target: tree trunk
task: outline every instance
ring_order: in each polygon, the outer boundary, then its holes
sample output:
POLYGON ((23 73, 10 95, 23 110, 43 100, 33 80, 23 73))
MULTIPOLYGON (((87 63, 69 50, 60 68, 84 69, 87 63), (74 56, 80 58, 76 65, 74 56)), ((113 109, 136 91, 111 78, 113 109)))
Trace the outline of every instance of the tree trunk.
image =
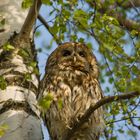
POLYGON ((14 31, 19 32, 22 26, 27 15, 27 11, 21 9, 21 4, 22 0, 7 0, 3 1, 0 1, 0 23, 6 23, 2 26, 0 26, 0 84, 0 131, 2 126, 8 126, 4 130, 4 134, 0 138, 3 140, 41 140, 43 139, 41 127, 40 115, 39 110, 37 104, 36 96, 38 91, 39 81, 38 77, 35 71, 37 71, 36 62, 33 49, 32 48, 33 46, 28 38, 25 43, 25 41, 21 41, 15 33, 13 33, 14 31))

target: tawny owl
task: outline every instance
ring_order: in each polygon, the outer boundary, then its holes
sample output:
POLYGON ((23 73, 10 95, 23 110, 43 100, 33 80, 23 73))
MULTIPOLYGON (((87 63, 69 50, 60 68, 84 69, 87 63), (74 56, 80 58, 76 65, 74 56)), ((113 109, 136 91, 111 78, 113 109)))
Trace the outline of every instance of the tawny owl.
MULTIPOLYGON (((70 125, 77 121, 79 117, 81 117, 90 106, 91 104, 93 105, 103 97, 101 89, 98 81, 98 77, 99 73, 96 59, 92 52, 90 48, 89 48, 84 44, 79 43, 75 43, 69 42, 71 43, 65 43, 61 45, 49 56, 46 67, 46 74, 43 80, 43 86, 45 89, 43 93, 42 98, 43 98, 49 94, 53 97, 53 101, 51 103, 50 108, 46 110, 45 114, 44 119, 49 130, 50 136, 52 140, 62 140, 62 136, 64 136, 67 129, 71 129, 70 125), (62 103, 62 106, 59 105, 60 99, 62 103)), ((103 113, 103 109, 99 108, 90 117, 88 122, 84 124, 77 132, 73 134, 71 140, 98 140, 104 125, 103 116, 102 118, 103 113)))

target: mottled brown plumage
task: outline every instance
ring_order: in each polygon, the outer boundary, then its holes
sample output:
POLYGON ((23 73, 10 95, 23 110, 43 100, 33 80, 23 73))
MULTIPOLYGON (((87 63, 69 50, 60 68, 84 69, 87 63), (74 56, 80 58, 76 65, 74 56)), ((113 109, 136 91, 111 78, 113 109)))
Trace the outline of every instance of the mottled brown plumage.
MULTIPOLYGON (((50 133, 51 139, 54 140, 61 140, 63 135, 65 135, 65 130, 70 129, 70 124, 73 124, 73 122, 78 121, 78 118, 81 117, 90 106, 92 104, 94 104, 103 97, 101 89, 98 81, 98 77, 99 73, 96 59, 91 50, 86 45, 79 43, 75 43, 69 42, 71 43, 65 43, 61 45, 49 56, 46 67, 46 74, 43 80, 43 86, 46 87, 42 97, 46 97, 49 92, 53 97, 53 101, 49 109, 45 113, 44 121, 45 120, 50 133), (62 102, 62 107, 59 107, 59 103, 60 99, 62 102)), ((102 108, 98 108, 93 114, 90 118, 88 122, 84 124, 79 130, 79 131, 74 134, 71 140, 98 140, 100 132, 101 132, 104 126, 103 117, 102 119, 103 112, 102 108)))

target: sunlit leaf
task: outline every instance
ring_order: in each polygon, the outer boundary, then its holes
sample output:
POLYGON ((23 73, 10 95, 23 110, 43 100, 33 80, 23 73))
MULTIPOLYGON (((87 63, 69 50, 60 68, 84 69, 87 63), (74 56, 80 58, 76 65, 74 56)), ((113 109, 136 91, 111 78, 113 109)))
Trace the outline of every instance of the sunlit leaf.
POLYGON ((35 33, 35 37, 40 37, 41 33, 40 31, 36 31, 35 33))
POLYGON ((58 108, 61 109, 62 109, 63 103, 62 99, 60 99, 62 98, 58 99, 58 108))
POLYGON ((32 6, 33 5, 33 1, 35 0, 23 0, 22 3, 21 7, 24 9, 26 9, 32 6))
POLYGON ((128 130, 127 133, 129 135, 135 137, 137 134, 138 133, 132 130, 128 130))
POLYGON ((5 90, 7 86, 7 83, 3 76, 0 76, 0 88, 1 90, 5 90))
POLYGON ((8 43, 6 43, 5 45, 4 43, 3 49, 6 51, 10 51, 15 49, 15 47, 8 43))
POLYGON ((29 52, 25 49, 20 49, 18 53, 18 54, 24 58, 29 58, 30 56, 29 52))
POLYGON ((5 134, 7 129, 9 128, 7 124, 3 124, 1 125, 0 126, 0 138, 5 134))
POLYGON ((49 109, 52 102, 54 98, 52 94, 50 93, 48 93, 47 96, 46 96, 42 99, 39 101, 39 105, 44 109, 46 110, 49 109))
POLYGON ((49 0, 41 0, 42 3, 48 5, 52 5, 52 2, 49 0))

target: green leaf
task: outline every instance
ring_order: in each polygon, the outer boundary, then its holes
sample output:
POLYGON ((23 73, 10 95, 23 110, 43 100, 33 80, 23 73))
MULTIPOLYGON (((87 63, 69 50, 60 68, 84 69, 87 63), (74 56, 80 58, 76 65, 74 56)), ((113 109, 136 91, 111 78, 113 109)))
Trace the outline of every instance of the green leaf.
POLYGON ((103 46, 104 47, 110 51, 113 51, 114 50, 114 46, 106 43, 104 43, 103 46))
POLYGON ((71 40, 75 42, 77 39, 77 35, 71 35, 71 40))
POLYGON ((92 49, 92 44, 89 42, 86 44, 88 48, 92 49))
POLYGON ((54 98, 53 95, 50 93, 49 92, 45 98, 43 98, 47 101, 50 100, 51 102, 54 98))
POLYGON ((63 5, 64 1, 63 3, 63 0, 56 0, 59 2, 57 3, 63 5))
POLYGON ((40 75, 38 68, 34 68, 33 73, 37 75, 40 75))
POLYGON ((124 113, 125 115, 128 111, 128 107, 127 104, 123 103, 125 104, 122 104, 123 115, 124 113))
POLYGON ((115 96, 114 100, 118 100, 118 95, 115 95, 115 96))
POLYGON ((134 65, 133 64, 132 70, 133 74, 140 75, 140 71, 138 67, 134 65))
POLYGON ((62 109, 63 103, 62 99, 58 99, 58 108, 61 109, 62 109))
POLYGON ((33 61, 29 63, 29 67, 30 66, 34 68, 38 67, 37 66, 37 62, 36 62, 33 61))
POLYGON ((109 112, 114 115, 118 115, 120 112, 118 105, 117 107, 115 103, 112 107, 112 110, 109 112))
POLYGON ((114 18, 114 17, 106 15, 105 13, 102 18, 103 22, 107 21, 108 22, 111 24, 118 25, 119 25, 119 21, 118 23, 117 19, 114 18))
POLYGON ((79 37, 78 42, 84 43, 84 38, 80 38, 79 37))
POLYGON ((49 101, 43 100, 40 102, 40 106, 44 108, 43 109, 47 110, 48 109, 49 109, 52 102, 53 101, 47 100, 49 101))
POLYGON ((123 132, 124 134, 124 130, 120 129, 118 129, 118 132, 122 134, 123 132))
POLYGON ((48 5, 52 5, 53 3, 49 0, 41 0, 42 3, 48 5))
POLYGON ((59 30, 59 27, 56 22, 51 28, 50 26, 50 32, 54 34, 55 36, 57 34, 59 30))
POLYGON ((20 49, 18 53, 18 54, 24 58, 29 58, 30 56, 29 52, 25 49, 20 49))
POLYGON ((25 80, 30 81, 32 80, 31 74, 30 73, 26 73, 24 77, 25 80))
POLYGON ((113 77, 109 77, 109 80, 108 80, 111 85, 114 81, 114 78, 113 77))
POLYGON ((139 34, 140 33, 136 30, 132 30, 131 32, 131 36, 135 36, 139 34))
POLYGON ((137 136, 137 132, 130 130, 129 131, 128 129, 127 134, 134 137, 137 136))
POLYGON ((3 124, 1 125, 0 126, 0 138, 5 134, 7 129, 9 128, 7 124, 3 124))
POLYGON ((25 9, 26 9, 32 6, 33 5, 33 1, 35 0, 23 0, 22 4, 21 5, 22 8, 25 9))
POLYGON ((62 11, 64 15, 65 19, 64 18, 65 21, 69 18, 71 14, 70 11, 69 11, 65 9, 62 10, 62 11))
POLYGON ((116 54, 123 54, 124 51, 123 50, 120 46, 116 46, 114 50, 116 54))
POLYGON ((6 25, 5 24, 5 18, 3 18, 0 22, 0 26, 6 25))
POLYGON ((118 137, 114 136, 109 139, 111 140, 117 140, 117 138, 118 137))
POLYGON ((7 43, 5 45, 4 43, 3 49, 6 51, 10 51, 15 49, 14 46, 10 45, 12 44, 7 43))
POLYGON ((89 25, 88 27, 88 14, 84 11, 80 9, 79 9, 75 11, 74 14, 74 20, 76 20, 79 24, 80 22, 80 25, 84 26, 82 27, 80 26, 82 30, 83 27, 87 29, 88 29, 89 25))
POLYGON ((140 91, 140 79, 138 78, 134 78, 131 82, 131 86, 129 87, 130 89, 130 91, 140 91))
POLYGON ((44 109, 46 110, 49 109, 52 102, 54 98, 52 94, 50 93, 48 93, 47 96, 46 96, 42 99, 39 101, 39 105, 44 109))
POLYGON ((105 92, 109 93, 110 92, 110 88, 108 87, 106 87, 105 92))
POLYGON ((1 90, 5 90, 7 86, 7 83, 3 76, 0 76, 0 88, 1 90))
POLYGON ((41 33, 40 31, 36 31, 35 33, 35 37, 40 37, 41 33))

